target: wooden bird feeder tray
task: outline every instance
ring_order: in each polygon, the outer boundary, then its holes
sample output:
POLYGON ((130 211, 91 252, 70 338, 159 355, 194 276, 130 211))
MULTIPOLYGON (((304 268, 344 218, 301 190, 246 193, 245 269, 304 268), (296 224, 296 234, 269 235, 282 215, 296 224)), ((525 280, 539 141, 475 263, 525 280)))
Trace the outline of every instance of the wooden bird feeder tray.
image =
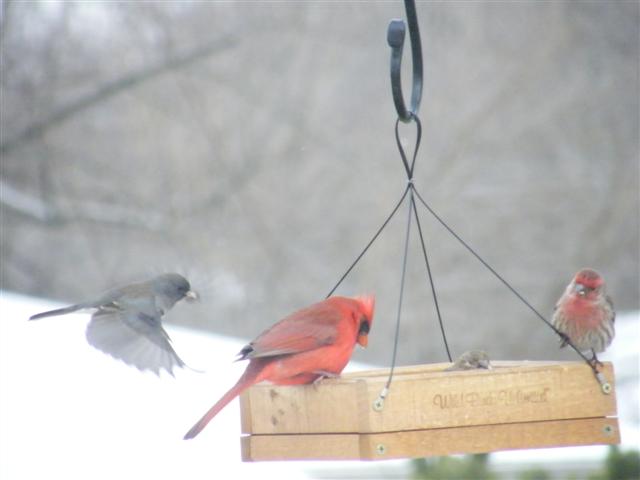
POLYGON ((348 373, 337 379, 326 379, 317 385, 291 386, 255 385, 241 396, 242 446, 242 461, 293 460, 376 460, 490 452, 502 450, 607 444, 620 444, 612 363, 605 363, 600 370, 611 387, 610 393, 604 393, 589 367, 582 362, 493 362, 493 370, 442 371, 451 364, 434 364, 396 368, 389 393, 382 406, 376 401, 385 385, 389 371, 385 369, 348 373))

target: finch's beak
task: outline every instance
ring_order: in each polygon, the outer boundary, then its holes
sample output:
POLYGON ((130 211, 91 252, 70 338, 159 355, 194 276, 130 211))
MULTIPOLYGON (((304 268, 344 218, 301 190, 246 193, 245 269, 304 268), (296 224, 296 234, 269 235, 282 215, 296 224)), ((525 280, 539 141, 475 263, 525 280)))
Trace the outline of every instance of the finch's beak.
POLYGON ((187 301, 195 301, 199 299, 199 296, 197 292, 190 290, 185 294, 187 301))
POLYGON ((574 289, 578 295, 583 296, 585 295, 586 291, 586 290, 585 286, 579 283, 576 283, 574 289))

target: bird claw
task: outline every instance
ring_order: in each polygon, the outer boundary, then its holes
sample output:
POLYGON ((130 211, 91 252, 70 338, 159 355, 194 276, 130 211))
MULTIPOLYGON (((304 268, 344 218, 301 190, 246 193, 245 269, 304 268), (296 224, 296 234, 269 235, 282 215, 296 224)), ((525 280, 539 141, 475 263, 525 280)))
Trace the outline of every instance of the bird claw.
POLYGON ((317 390, 318 385, 326 378, 335 378, 339 377, 339 374, 331 373, 333 372, 321 371, 316 371, 312 373, 319 375, 318 376, 313 382, 313 387, 317 390))
POLYGON ((570 340, 568 335, 562 332, 560 332, 558 333, 561 339, 561 343, 560 348, 564 347, 570 343, 570 340))
POLYGON ((591 367, 597 372, 599 373, 598 366, 603 367, 603 363, 599 361, 594 350, 592 348, 592 357, 588 362, 591 367))
POLYGON ((597 371, 598 371, 598 367, 603 367, 603 363, 598 360, 597 357, 594 356, 593 358, 588 361, 589 365, 597 371))

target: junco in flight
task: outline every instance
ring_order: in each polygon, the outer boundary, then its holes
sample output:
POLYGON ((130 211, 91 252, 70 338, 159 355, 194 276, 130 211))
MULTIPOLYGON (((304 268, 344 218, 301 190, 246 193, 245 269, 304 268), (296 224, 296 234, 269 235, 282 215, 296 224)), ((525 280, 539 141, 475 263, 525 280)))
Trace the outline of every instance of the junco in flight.
POLYGON ((128 285, 110 290, 97 299, 30 316, 30 320, 67 314, 82 310, 88 310, 93 313, 86 331, 86 338, 92 346, 143 371, 150 370, 159 375, 160 370, 164 369, 172 375, 174 366, 182 367, 186 365, 176 353, 171 345, 169 336, 162 327, 162 316, 182 299, 194 300, 199 297, 191 288, 189 283, 183 276, 173 273, 167 273, 143 282, 128 285))

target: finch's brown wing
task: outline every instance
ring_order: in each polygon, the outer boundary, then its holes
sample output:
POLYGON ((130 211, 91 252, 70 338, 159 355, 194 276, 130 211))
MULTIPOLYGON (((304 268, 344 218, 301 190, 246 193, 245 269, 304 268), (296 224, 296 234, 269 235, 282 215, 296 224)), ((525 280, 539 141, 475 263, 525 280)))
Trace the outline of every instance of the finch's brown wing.
POLYGON ((611 321, 614 322, 615 322, 616 313, 614 305, 612 299, 608 294, 606 297, 606 301, 609 306, 610 307, 612 312, 612 316, 611 321))

